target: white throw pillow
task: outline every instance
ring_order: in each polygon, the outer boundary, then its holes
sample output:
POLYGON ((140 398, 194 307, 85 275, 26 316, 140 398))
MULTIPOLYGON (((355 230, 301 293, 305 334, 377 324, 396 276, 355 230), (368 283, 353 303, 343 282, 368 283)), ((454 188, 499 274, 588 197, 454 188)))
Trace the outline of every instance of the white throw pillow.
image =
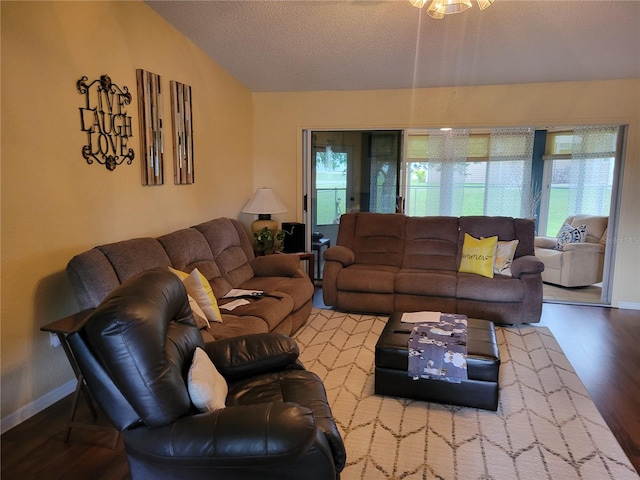
POLYGON ((498 241, 495 258, 494 271, 495 274, 500 274, 508 276, 512 276, 511 270, 511 266, 516 249, 519 243, 519 240, 514 240, 512 241, 498 241))
POLYGON ((206 353, 200 347, 196 347, 190 369, 188 375, 188 391, 193 405, 201 412, 206 412, 220 409, 225 407, 225 402, 228 392, 228 386, 224 378, 218 371, 206 353))

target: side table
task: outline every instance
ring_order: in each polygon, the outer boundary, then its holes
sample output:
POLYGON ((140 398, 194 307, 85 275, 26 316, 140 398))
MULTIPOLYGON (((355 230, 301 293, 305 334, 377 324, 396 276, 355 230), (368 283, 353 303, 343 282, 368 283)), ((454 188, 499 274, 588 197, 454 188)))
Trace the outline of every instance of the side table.
POLYGON ((329 238, 321 238, 312 241, 312 250, 317 251, 317 265, 318 279, 321 280, 322 278, 321 264, 322 254, 322 248, 326 247, 327 248, 331 247, 331 243, 329 238))
POLYGON ((120 432, 113 428, 76 421, 75 418, 79 399, 82 394, 89 408, 93 418, 97 419, 97 411, 90 393, 67 340, 68 335, 80 330, 88 317, 95 309, 88 309, 58 320, 41 327, 40 330, 46 332, 55 333, 58 338, 76 378, 77 383, 73 398, 71 410, 65 434, 64 441, 68 442, 71 430, 71 428, 77 428, 103 431, 108 430, 114 433, 112 448, 116 448, 120 436, 120 432))
POLYGON ((308 271, 309 277, 313 285, 315 278, 315 268, 314 270, 315 262, 315 256, 313 252, 297 252, 289 254, 296 255, 299 257, 301 261, 308 261, 308 271))

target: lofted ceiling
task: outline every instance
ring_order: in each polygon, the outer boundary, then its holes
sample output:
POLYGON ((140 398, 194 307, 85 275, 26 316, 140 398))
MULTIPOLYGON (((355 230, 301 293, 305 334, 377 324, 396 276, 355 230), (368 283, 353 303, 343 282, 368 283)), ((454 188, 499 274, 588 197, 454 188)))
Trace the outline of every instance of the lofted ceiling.
POLYGON ((368 1, 364 0, 252 1, 167 1, 145 0, 147 4, 249 89, 255 92, 392 89, 403 88, 482 85, 640 78, 640 1, 584 0, 498 0, 487 10, 481 12, 474 1, 473 9, 437 20, 426 15, 426 9, 416 9, 406 0, 368 1))

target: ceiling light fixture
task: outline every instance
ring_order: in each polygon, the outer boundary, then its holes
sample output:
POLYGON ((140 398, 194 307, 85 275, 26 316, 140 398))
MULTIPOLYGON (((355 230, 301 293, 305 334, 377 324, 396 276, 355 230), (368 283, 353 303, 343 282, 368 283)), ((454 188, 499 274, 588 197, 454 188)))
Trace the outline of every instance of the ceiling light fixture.
MULTIPOLYGON (((418 8, 423 8, 428 2, 427 14, 436 19, 442 19, 446 15, 458 13, 462 12, 472 7, 471 0, 408 0, 412 5, 418 8)), ((484 10, 490 6, 495 0, 477 0, 478 5, 481 10, 484 10)))

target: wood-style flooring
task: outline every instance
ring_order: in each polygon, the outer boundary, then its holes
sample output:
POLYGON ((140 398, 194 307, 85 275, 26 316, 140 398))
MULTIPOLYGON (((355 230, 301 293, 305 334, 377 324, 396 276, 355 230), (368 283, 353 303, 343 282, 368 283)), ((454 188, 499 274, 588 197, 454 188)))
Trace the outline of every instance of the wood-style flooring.
MULTIPOLYGON (((640 472, 640 312, 592 306, 581 306, 544 303, 541 325, 547 326, 551 330, 593 399, 597 407, 636 469, 640 472)), ((1 436, 1 475, 2 480, 59 479, 123 480, 130 478, 122 441, 112 450, 110 433, 79 429, 72 430, 69 443, 64 442, 65 427, 71 402, 70 395, 1 436)), ((322 308, 321 290, 317 288, 314 305, 322 308)), ((81 415, 90 420, 88 410, 81 400, 81 415)))

